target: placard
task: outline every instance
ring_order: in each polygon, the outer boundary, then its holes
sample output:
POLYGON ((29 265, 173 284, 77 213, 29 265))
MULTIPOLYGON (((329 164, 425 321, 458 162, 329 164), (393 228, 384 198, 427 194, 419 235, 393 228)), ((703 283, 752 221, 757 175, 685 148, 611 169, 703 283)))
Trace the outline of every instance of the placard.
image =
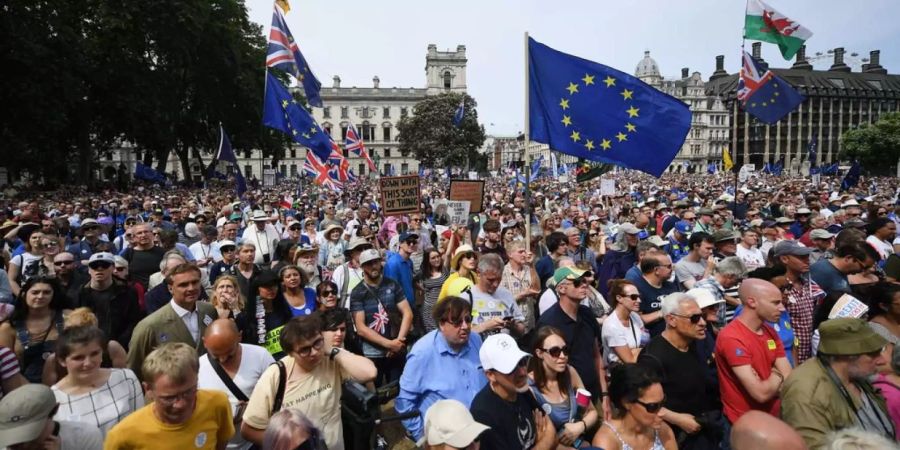
POLYGON ((276 170, 273 168, 263 168, 263 187, 271 187, 275 186, 276 182, 276 170))
POLYGON ((470 201, 470 214, 482 213, 483 209, 484 188, 485 184, 485 180, 469 180, 451 179, 448 198, 451 200, 470 201))
POLYGON ((611 196, 615 196, 615 180, 613 179, 601 178, 600 189, 600 195, 611 196))
POLYGON ((468 220, 470 207, 470 201, 465 201, 440 199, 434 201, 432 206, 436 216, 445 215, 449 218, 448 225, 466 226, 468 224, 468 220))
POLYGON ((468 179, 471 180, 477 180, 478 178, 478 172, 473 171, 469 171, 468 174, 468 179))
POLYGON ((389 177, 380 177, 379 183, 381 198, 381 205, 384 216, 412 214, 413 213, 419 212, 421 197, 419 178, 416 174, 407 176, 389 177))

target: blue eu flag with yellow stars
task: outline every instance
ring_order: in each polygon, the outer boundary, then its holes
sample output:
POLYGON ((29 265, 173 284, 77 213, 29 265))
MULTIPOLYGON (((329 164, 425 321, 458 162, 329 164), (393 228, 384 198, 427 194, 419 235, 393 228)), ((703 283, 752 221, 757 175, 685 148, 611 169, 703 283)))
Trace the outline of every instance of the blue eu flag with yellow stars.
POLYGON ((331 140, 329 136, 325 134, 308 111, 301 106, 293 97, 284 85, 271 72, 267 72, 263 114, 263 124, 269 127, 283 132, 291 137, 293 141, 310 149, 319 159, 323 161, 328 159, 332 151, 331 140))
POLYGON ((585 159, 609 163, 642 171, 660 177, 679 151, 690 128, 691 112, 686 104, 648 85, 634 77, 604 65, 560 52, 529 38, 528 46, 530 139, 550 145, 550 149, 585 159))

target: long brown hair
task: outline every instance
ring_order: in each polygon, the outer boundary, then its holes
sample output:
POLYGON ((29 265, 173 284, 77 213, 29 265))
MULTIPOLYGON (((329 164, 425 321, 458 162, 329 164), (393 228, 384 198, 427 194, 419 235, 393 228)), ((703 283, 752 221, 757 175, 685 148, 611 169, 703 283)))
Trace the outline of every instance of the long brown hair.
MULTIPOLYGON (((537 349, 544 350, 544 342, 549 336, 554 335, 558 336, 565 341, 565 337, 558 328, 551 326, 542 326, 537 331, 532 343, 532 354, 537 356, 537 349)), ((546 388, 547 378, 543 364, 543 359, 534 357, 530 361, 530 370, 534 375, 534 382, 538 389, 546 388)), ((572 385, 568 364, 566 370, 557 375, 557 381, 560 393, 567 398, 572 385)))

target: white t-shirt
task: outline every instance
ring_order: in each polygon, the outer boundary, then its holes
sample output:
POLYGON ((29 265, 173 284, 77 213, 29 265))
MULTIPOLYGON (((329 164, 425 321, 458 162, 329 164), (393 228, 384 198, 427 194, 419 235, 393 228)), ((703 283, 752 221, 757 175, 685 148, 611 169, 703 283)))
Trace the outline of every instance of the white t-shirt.
POLYGON ((544 290, 539 300, 539 313, 542 314, 548 309, 558 302, 559 300, 558 296, 555 292, 555 287, 551 286, 544 290))
POLYGON ((748 272, 760 267, 765 267, 765 258, 760 250, 756 247, 746 248, 742 245, 738 245, 736 254, 746 266, 748 272))
MULTIPOLYGON (((249 398, 260 377, 269 366, 275 362, 270 353, 265 348, 255 345, 241 344, 241 361, 240 366, 233 380, 235 385, 249 398)), ((208 355, 204 355, 199 358, 200 363, 198 381, 199 389, 217 390, 225 393, 232 408, 232 416, 238 412, 238 399, 231 392, 212 367, 208 355)), ((250 448, 252 444, 242 438, 241 434, 237 432, 228 443, 227 449, 238 450, 245 450, 250 448)))
POLYGON ((878 250, 882 260, 893 254, 893 247, 891 243, 882 240, 873 235, 871 235, 866 238, 866 241, 878 250))
POLYGON ((630 312, 631 328, 624 326, 621 321, 613 312, 603 323, 601 335, 602 340, 604 360, 607 364, 619 361, 621 360, 612 348, 616 347, 626 346, 630 349, 642 347, 649 342, 649 334, 637 312, 630 312))

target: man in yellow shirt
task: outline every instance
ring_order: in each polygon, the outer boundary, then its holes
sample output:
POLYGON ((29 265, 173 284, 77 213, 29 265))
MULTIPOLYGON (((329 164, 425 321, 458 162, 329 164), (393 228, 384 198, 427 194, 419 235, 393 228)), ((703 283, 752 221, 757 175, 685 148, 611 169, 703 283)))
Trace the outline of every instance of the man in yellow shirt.
POLYGON ((144 389, 154 401, 125 418, 110 430, 104 446, 104 450, 133 449, 211 449, 224 450, 235 431, 232 419, 231 407, 225 394, 219 391, 197 390, 199 363, 196 351, 185 343, 168 343, 156 349, 147 356, 142 365, 144 389))

